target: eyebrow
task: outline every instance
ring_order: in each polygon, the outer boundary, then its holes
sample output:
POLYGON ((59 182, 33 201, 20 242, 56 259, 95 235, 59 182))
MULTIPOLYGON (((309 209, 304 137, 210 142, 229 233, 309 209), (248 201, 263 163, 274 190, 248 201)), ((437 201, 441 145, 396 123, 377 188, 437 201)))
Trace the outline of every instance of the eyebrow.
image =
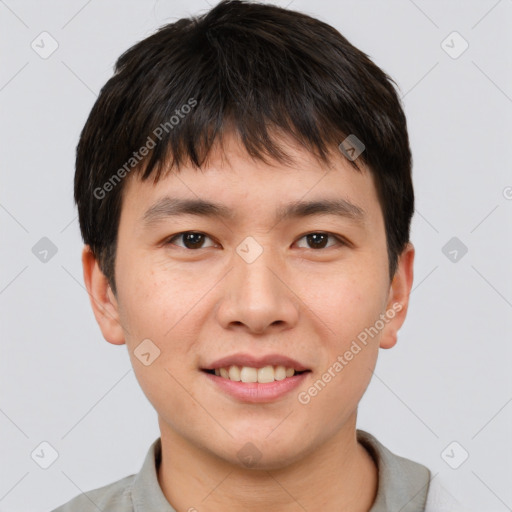
MULTIPOLYGON (((211 202, 201 199, 187 199, 165 196, 147 209, 141 219, 143 226, 147 228, 169 218, 187 215, 228 219, 235 218, 235 212, 223 204, 211 202)), ((360 207, 342 198, 334 199, 321 199, 309 201, 297 201, 278 207, 275 213, 275 222, 297 218, 301 218, 316 215, 333 215, 349 219, 362 226, 365 221, 365 211, 360 207)))

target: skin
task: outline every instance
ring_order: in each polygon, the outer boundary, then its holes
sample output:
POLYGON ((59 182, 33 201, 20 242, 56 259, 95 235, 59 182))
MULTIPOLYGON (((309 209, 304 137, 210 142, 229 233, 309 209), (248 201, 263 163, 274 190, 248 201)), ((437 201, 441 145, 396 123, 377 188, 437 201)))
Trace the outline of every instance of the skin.
POLYGON ((95 317, 107 342, 127 345, 138 382, 158 413, 162 444, 162 462, 157 473, 163 493, 176 510, 219 511, 369 511, 375 498, 378 482, 376 464, 356 438, 357 407, 369 383, 380 348, 392 348, 406 316, 413 275, 414 247, 410 243, 400 256, 398 269, 391 283, 389 278, 384 221, 372 176, 366 169, 360 174, 347 163, 336 148, 329 167, 318 162, 308 151, 282 137, 282 147, 296 160, 293 166, 263 163, 249 158, 234 135, 225 137, 223 154, 217 145, 201 172, 189 166, 168 174, 155 185, 151 179, 142 183, 136 174, 127 178, 119 229, 116 268, 117 297, 113 294, 88 245, 84 247, 82 258, 85 279, 95 317), (302 385, 278 400, 261 404, 245 403, 226 395, 199 370, 215 359, 238 352, 255 354, 282 353, 299 361, 312 370, 302 385), (237 212, 233 220, 189 216, 169 218, 144 230, 139 220, 150 205, 166 194, 182 198, 200 198, 222 203, 237 212), (293 201, 343 197, 365 210, 364 226, 345 218, 323 215, 273 222, 275 208, 293 201), (351 361, 306 405, 297 400, 298 393, 309 388, 348 349, 359 333, 372 325, 398 302, 402 307, 351 361), (250 265, 236 253, 236 247, 248 236, 252 236, 264 250, 250 265), (147 367, 133 353, 142 340, 150 338, 161 354, 147 367), (248 469, 236 454, 248 441, 254 444, 262 455, 257 465, 248 469), (186 230, 207 234, 200 249, 191 248, 183 237, 169 238, 186 230), (318 249, 304 234, 330 232, 350 242, 345 246, 332 236, 318 249))

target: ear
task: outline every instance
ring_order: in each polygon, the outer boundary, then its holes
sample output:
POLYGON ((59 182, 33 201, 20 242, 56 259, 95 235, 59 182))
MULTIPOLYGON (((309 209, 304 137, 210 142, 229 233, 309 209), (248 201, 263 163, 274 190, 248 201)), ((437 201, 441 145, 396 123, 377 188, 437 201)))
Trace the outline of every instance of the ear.
POLYGON ((408 308, 409 298, 413 280, 413 268, 415 252, 414 246, 409 242, 400 255, 396 272, 391 283, 386 308, 386 317, 389 319, 382 333, 380 341, 380 348, 391 348, 397 343, 397 334, 405 320, 408 308))
POLYGON ((89 295, 92 308, 97 322, 105 339, 109 342, 116 345, 120 345, 125 343, 124 332, 119 320, 118 303, 111 289, 107 279, 101 270, 97 261, 92 251, 88 245, 85 245, 82 252, 82 260, 84 281, 89 295))

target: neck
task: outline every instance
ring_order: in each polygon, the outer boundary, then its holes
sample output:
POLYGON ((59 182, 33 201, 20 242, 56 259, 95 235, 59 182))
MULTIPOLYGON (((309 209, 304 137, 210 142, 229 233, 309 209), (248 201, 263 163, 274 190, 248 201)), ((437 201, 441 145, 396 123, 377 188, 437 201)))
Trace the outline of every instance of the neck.
POLYGON ((241 509, 248 512, 294 512, 304 510, 311 512, 334 510, 341 512, 368 512, 374 502, 378 485, 378 474, 376 465, 364 447, 356 441, 355 415, 344 429, 299 460, 278 469, 248 469, 232 463, 192 444, 170 428, 159 417, 162 446, 162 457, 158 472, 159 483, 166 498, 177 511, 213 512, 220 510, 227 512, 237 512, 241 509))

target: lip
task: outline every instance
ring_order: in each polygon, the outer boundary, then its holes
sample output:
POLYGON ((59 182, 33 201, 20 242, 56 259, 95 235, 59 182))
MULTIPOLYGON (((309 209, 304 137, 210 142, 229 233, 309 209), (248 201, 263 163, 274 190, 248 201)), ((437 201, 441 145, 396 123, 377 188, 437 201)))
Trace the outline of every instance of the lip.
POLYGON ((297 361, 281 354, 269 354, 262 356, 255 356, 245 353, 237 353, 214 361, 202 369, 205 370, 211 370, 225 368, 234 365, 241 367, 243 366, 255 368, 262 368, 266 366, 283 366, 287 368, 292 368, 297 371, 301 371, 310 370, 308 368, 297 361))
POLYGON ((271 402, 283 397, 298 387, 307 377, 310 373, 309 371, 286 378, 284 380, 267 383, 247 383, 232 381, 228 379, 202 371, 206 378, 222 391, 227 394, 240 401, 250 403, 260 403, 271 402))

